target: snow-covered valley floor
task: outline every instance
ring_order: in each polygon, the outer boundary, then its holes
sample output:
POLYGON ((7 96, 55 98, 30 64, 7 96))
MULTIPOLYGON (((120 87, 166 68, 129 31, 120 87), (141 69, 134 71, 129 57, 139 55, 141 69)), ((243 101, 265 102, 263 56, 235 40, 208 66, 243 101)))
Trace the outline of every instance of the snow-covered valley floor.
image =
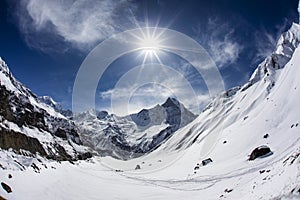
POLYGON ((267 199, 278 198, 299 199, 299 158, 300 148, 293 147, 286 151, 280 156, 261 159, 254 163, 247 163, 245 160, 245 166, 237 166, 238 170, 234 170, 231 172, 218 171, 217 173, 208 173, 210 166, 206 166, 199 170, 199 174, 192 178, 178 178, 172 173, 168 173, 174 166, 162 170, 166 178, 161 179, 157 172, 144 174, 142 169, 129 172, 116 172, 115 170, 105 167, 101 163, 101 158, 97 158, 87 161, 80 161, 73 164, 66 162, 60 163, 54 162, 46 164, 48 168, 44 166, 40 165, 41 170, 38 174, 30 168, 24 171, 0 171, 2 181, 8 184, 12 189, 13 193, 7 193, 3 190, 0 190, 0 195, 8 199, 221 199, 225 198, 234 199, 267 199), (292 156, 287 160, 283 160, 287 155, 292 156), (12 178, 7 177, 11 174, 12 178))

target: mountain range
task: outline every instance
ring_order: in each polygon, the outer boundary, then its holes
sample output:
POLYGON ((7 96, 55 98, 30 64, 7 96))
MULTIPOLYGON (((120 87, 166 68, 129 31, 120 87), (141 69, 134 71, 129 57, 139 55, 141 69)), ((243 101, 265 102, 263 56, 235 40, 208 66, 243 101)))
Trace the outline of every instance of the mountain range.
POLYGON ((187 110, 180 102, 173 98, 168 98, 165 103, 156 106, 150 109, 144 109, 137 113, 122 117, 117 116, 103 111, 101 112, 93 110, 74 115, 74 120, 77 125, 84 144, 90 147, 102 156, 110 156, 125 160, 143 155, 152 151, 170 138, 174 132, 183 127, 195 119, 196 115, 187 110))
POLYGON ((300 90, 300 25, 294 23, 288 31, 282 34, 273 53, 258 66, 246 84, 233 88, 216 96, 197 117, 174 98, 168 98, 165 103, 124 117, 119 117, 104 111, 93 110, 66 116, 62 114, 62 110, 52 99, 38 97, 13 77, 5 63, 1 59, 0 122, 1 127, 0 142, 1 180, 7 190, 0 190, 0 196, 10 199, 33 199, 37 198, 50 199, 56 198, 77 199, 114 199, 120 196, 124 199, 197 199, 201 198, 210 199, 300 199, 300 134, 300 109, 299 104, 300 90), (22 180, 32 178, 32 183, 26 185, 22 180), (8 192, 7 185, 13 192, 8 192))

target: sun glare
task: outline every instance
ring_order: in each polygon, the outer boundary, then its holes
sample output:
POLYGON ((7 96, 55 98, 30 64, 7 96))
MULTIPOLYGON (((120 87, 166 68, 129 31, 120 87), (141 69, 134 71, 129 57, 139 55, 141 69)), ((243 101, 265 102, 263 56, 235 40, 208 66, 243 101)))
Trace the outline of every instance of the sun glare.
POLYGON ((161 62, 159 56, 160 50, 160 42, 157 35, 149 35, 149 33, 147 34, 145 34, 144 37, 140 39, 139 45, 139 49, 144 57, 143 61, 143 65, 149 58, 151 62, 152 61, 155 59, 159 62, 161 62))
POLYGON ((141 43, 141 45, 140 43, 142 49, 150 50, 154 50, 154 51, 159 49, 159 42, 156 38, 152 37, 147 37, 143 39, 141 43))

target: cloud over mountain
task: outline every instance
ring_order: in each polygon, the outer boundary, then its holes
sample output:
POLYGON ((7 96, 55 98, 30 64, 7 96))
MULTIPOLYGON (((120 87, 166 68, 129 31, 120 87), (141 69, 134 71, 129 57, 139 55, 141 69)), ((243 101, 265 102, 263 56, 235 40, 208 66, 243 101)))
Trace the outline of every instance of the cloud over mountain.
POLYGON ((124 20, 134 8, 133 4, 127 1, 122 0, 114 1, 105 0, 101 1, 95 1, 81 0, 77 1, 67 0, 55 0, 51 1, 33 0, 26 0, 18 2, 16 8, 18 11, 16 15, 20 30, 29 46, 45 51, 50 50, 54 50, 55 44, 57 45, 62 42, 67 43, 81 50, 89 49, 102 40, 114 33, 121 28, 120 24, 124 25, 124 20))

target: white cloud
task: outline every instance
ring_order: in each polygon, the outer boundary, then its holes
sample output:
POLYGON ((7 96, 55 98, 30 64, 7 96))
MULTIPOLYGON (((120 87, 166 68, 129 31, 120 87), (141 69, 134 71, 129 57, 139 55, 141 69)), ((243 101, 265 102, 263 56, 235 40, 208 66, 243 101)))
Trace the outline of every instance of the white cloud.
POLYGON ((229 64, 234 64, 239 57, 240 51, 241 53, 242 48, 238 43, 233 41, 230 39, 229 38, 229 34, 225 36, 223 40, 217 39, 214 38, 210 40, 208 44, 209 46, 211 55, 217 66, 222 67, 229 64))
POLYGON ((115 87, 99 93, 100 101, 105 102, 97 105, 101 106, 104 105, 106 110, 117 115, 124 115, 137 112, 144 108, 150 108, 156 105, 156 104, 165 102, 169 96, 176 97, 180 102, 184 104, 186 108, 197 114, 201 112, 204 107, 208 104, 212 97, 210 92, 207 87, 205 82, 193 67, 185 61, 180 59, 178 60, 172 60, 170 64, 173 67, 162 66, 158 64, 148 65, 145 67, 136 67, 123 74, 116 84, 115 87), (106 105, 110 105, 112 103, 111 107, 106 105))
POLYGON ((182 80, 176 77, 169 76, 164 81, 157 83, 151 83, 144 85, 140 86, 135 84, 128 87, 116 87, 100 93, 100 98, 105 101, 110 101, 113 105, 109 107, 104 108, 110 112, 111 112, 121 116, 126 115, 130 113, 135 113, 139 111, 144 108, 150 108, 155 106, 156 104, 165 102, 168 97, 175 97, 189 109, 193 112, 198 114, 209 102, 210 98, 209 94, 195 89, 195 91, 191 91, 186 87, 184 77, 182 80), (128 95, 130 95, 130 102, 123 102, 127 100, 128 95))
POLYGON ((156 84, 149 84, 138 87, 138 85, 133 85, 130 87, 116 87, 100 93, 100 96, 103 100, 108 101, 112 104, 110 108, 106 108, 109 112, 114 113, 121 116, 129 114, 138 112, 144 108, 150 108, 154 106, 158 103, 162 103, 170 96, 172 96, 172 92, 171 92, 166 88, 160 85, 156 84), (131 99, 127 99, 129 95, 131 99), (129 100, 129 102, 125 101, 129 100))
POLYGON ((103 0, 99 1, 81 0, 53 0, 49 1, 41 0, 24 0, 19 3, 17 15, 21 32, 23 33, 26 41, 30 46, 44 50, 51 48, 51 44, 55 43, 56 45, 63 41, 68 43, 80 49, 87 49, 114 33, 120 26, 120 20, 122 20, 128 16, 129 9, 133 9, 134 5, 124 0, 103 0))
POLYGON ((198 27, 194 28, 194 30, 197 34, 197 37, 200 43, 205 44, 203 45, 207 47, 206 51, 207 50, 212 58, 216 64, 218 68, 222 68, 230 65, 235 63, 239 57, 240 54, 243 49, 243 46, 237 42, 234 36, 235 31, 229 24, 223 23, 221 24, 219 20, 210 18, 205 26, 205 27, 199 25, 198 27))

